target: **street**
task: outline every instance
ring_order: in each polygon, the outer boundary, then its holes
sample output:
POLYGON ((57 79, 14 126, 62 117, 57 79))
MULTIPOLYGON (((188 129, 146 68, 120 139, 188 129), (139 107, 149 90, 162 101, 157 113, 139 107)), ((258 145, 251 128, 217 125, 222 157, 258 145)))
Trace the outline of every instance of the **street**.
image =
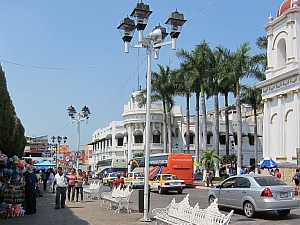
MULTIPOLYGON (((178 203, 180 201, 189 193, 190 206, 194 206, 197 202, 201 208, 206 208, 208 205, 207 197, 208 191, 207 189, 185 188, 182 194, 178 194, 175 192, 171 192, 167 194, 163 194, 161 195, 156 192, 150 192, 150 210, 149 215, 152 219, 153 216, 151 212, 153 208, 161 208, 166 207, 174 197, 178 203)), ((264 224, 268 224, 272 223, 272 225, 276 224, 280 224, 284 223, 286 225, 298 225, 300 217, 300 208, 292 210, 291 209, 291 213, 286 217, 281 217, 276 211, 272 212, 268 212, 258 213, 256 218, 247 218, 243 213, 243 211, 239 210, 235 210, 233 217, 231 219, 230 224, 239 224, 243 223, 243 225, 256 223, 260 225, 264 224)), ((130 206, 134 208, 135 206, 138 210, 138 189, 134 189, 134 192, 131 198, 130 206)), ((225 214, 228 214, 231 210, 226 208, 221 208, 220 211, 225 214)))
MULTIPOLYGON (((143 213, 138 213, 138 199, 139 189, 134 189, 133 193, 130 199, 130 208, 132 209, 132 213, 128 214, 123 211, 119 214, 115 214, 115 210, 110 210, 105 206, 101 206, 102 200, 92 200, 86 199, 84 203, 74 203, 67 201, 66 204, 67 207, 63 209, 54 209, 55 205, 55 195, 46 191, 44 197, 37 198, 37 214, 27 215, 21 218, 9 219, 1 218, 0 221, 1 225, 36 224, 44 223, 48 225, 76 225, 113 224, 117 225, 132 224, 151 224, 155 225, 155 219, 153 218, 152 209, 166 207, 174 197, 178 203, 189 193, 190 205, 193 206, 197 203, 199 203, 200 208, 205 208, 208 206, 207 197, 208 190, 204 189, 190 188, 186 188, 181 195, 174 192, 161 195, 156 192, 150 192, 150 209, 149 216, 152 220, 152 222, 142 222, 139 220, 143 217, 143 213)), ((280 217, 277 212, 258 213, 258 217, 252 219, 245 217, 242 211, 235 211, 231 219, 230 224, 244 224, 242 225, 253 224, 259 225, 270 224, 298 225, 300 217, 300 209, 292 210, 290 215, 286 217, 280 217)), ((104 191, 109 191, 109 186, 100 186, 100 194, 104 191)), ((221 209, 221 213, 228 214, 230 209, 221 209)))

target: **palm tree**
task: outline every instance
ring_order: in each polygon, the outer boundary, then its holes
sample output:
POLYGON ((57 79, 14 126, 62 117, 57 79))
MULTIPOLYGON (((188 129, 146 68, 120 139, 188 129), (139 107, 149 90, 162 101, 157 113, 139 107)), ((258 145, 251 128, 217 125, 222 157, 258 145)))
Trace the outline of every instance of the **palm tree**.
POLYGON ((243 85, 242 87, 241 85, 241 103, 250 104, 254 112, 254 142, 255 162, 255 173, 258 173, 257 162, 258 164, 258 155, 257 136, 257 111, 263 109, 262 98, 261 94, 262 92, 260 88, 252 87, 251 87, 247 85, 243 85))
POLYGON ((171 71, 169 66, 165 66, 167 67, 165 69, 163 65, 158 64, 159 69, 159 73, 155 72, 152 72, 152 93, 153 99, 157 100, 161 100, 163 103, 163 121, 164 125, 163 129, 164 147, 164 151, 166 154, 167 150, 167 143, 169 143, 169 153, 173 152, 172 151, 172 141, 171 120, 171 110, 175 103, 173 97, 175 95, 175 91, 171 78, 171 71), (168 136, 168 140, 170 141, 167 141, 167 135, 168 136), (167 128, 168 126, 168 130, 167 132, 167 128))
MULTIPOLYGON (((214 51, 213 58, 211 61, 212 68, 210 72, 210 74, 207 79, 208 83, 207 96, 208 98, 212 96, 214 96, 214 101, 215 123, 215 136, 214 141, 215 139, 215 144, 216 154, 220 156, 220 150, 219 145, 220 141, 219 130, 219 98, 218 98, 220 86, 221 78, 221 74, 225 73, 224 72, 224 64, 226 63, 226 59, 224 56, 224 49, 222 46, 218 46, 214 51)), ((219 161, 216 157, 216 162, 215 162, 217 166, 216 168, 216 172, 215 176, 219 178, 219 161)))
POLYGON ((201 95, 202 109, 203 133, 203 149, 207 149, 207 124, 206 117, 205 94, 205 88, 204 79, 210 65, 209 61, 211 57, 212 52, 207 42, 205 40, 199 44, 190 52, 183 49, 179 50, 176 54, 182 61, 182 65, 186 66, 191 72, 194 75, 192 79, 193 81, 192 89, 196 96, 196 109, 195 132, 196 137, 195 144, 196 151, 195 156, 195 160, 198 161, 199 159, 199 109, 200 97, 201 95))
POLYGON ((190 98, 192 82, 192 75, 193 77, 192 71, 187 68, 183 65, 178 69, 173 71, 173 76, 172 76, 174 80, 176 92, 177 95, 186 97, 186 133, 185 137, 186 139, 187 153, 190 154, 190 109, 189 111, 190 103, 190 98))
POLYGON ((217 47, 219 52, 220 51, 222 56, 223 62, 220 69, 222 69, 221 74, 219 86, 219 92, 224 95, 225 109, 225 137, 226 155, 229 155, 229 143, 230 145, 229 138, 229 118, 228 107, 229 109, 228 97, 230 92, 234 93, 234 81, 233 77, 229 74, 232 73, 233 69, 233 63, 232 65, 233 57, 233 53, 228 49, 224 47, 217 47))
POLYGON ((232 62, 233 64, 233 73, 229 74, 232 75, 235 81, 235 91, 236 101, 237 121, 238 125, 237 130, 237 142, 238 147, 237 154, 238 159, 237 162, 237 174, 239 174, 242 164, 242 125, 241 111, 240 90, 240 81, 242 78, 253 77, 257 78, 258 74, 257 75, 257 70, 252 61, 252 57, 249 53, 250 49, 250 43, 246 42, 240 46, 234 54, 234 57, 232 62))
POLYGON ((204 165, 204 170, 203 174, 206 174, 206 170, 211 170, 216 167, 215 166, 214 160, 217 159, 221 161, 221 157, 220 159, 219 155, 215 154, 215 149, 211 150, 204 150, 202 151, 202 155, 200 159, 200 163, 203 167, 204 165))

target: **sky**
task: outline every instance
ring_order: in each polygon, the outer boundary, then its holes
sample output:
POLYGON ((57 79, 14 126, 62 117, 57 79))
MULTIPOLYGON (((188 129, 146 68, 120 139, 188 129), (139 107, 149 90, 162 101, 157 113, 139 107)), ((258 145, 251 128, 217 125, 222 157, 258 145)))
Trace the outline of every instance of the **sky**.
MULTIPOLYGON (((139 86, 146 89, 146 49, 130 48, 130 53, 124 53, 124 45, 117 27, 122 19, 131 13, 138 0, 112 0, 108 1, 98 0, 81 1, 77 0, 53 0, 49 1, 27 0, 1 0, 0 15, 0 62, 5 73, 9 93, 14 105, 15 110, 25 129, 25 135, 30 137, 48 135, 49 141, 51 136, 67 136, 71 152, 77 148, 77 124, 70 122, 66 109, 72 104, 79 113, 84 105, 88 106, 91 112, 88 124, 80 122, 80 144, 84 145, 92 142, 92 135, 96 129, 107 127, 111 121, 122 120, 122 114, 124 106, 130 99, 131 93, 137 90, 139 86)), ((177 50, 182 48, 190 51, 198 44, 205 40, 209 43, 211 48, 221 45, 234 51, 247 40, 251 45, 251 54, 256 54, 260 52, 255 43, 258 37, 266 35, 263 25, 267 24, 270 13, 275 19, 278 8, 284 0, 169 0, 157 1, 143 0, 144 4, 149 4, 152 11, 144 34, 150 33, 155 26, 159 24, 166 27, 165 23, 171 13, 177 9, 187 20, 177 41, 177 50)), ((157 64, 168 65, 173 69, 179 68, 180 62, 170 45, 161 47, 159 60, 152 59, 151 71, 158 71, 157 64)), ((175 97, 176 105, 185 106, 185 99, 181 97, 175 97)), ((191 114, 195 112, 195 98, 191 97, 191 114)), ((213 109, 213 100, 208 100, 207 104, 208 110, 213 109)), ((137 31, 131 42, 132 46, 137 43, 137 31)), ((254 85, 254 80, 243 81, 254 85)), ((229 103, 233 104, 235 100, 232 96, 229 103)), ((222 97, 219 105, 224 105, 222 97)), ((164 41, 170 41, 169 36, 164 41)))

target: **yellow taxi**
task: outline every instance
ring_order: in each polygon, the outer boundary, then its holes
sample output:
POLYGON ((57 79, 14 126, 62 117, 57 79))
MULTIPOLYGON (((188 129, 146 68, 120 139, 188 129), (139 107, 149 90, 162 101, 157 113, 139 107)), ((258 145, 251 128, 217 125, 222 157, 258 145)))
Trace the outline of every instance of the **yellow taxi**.
POLYGON ((160 195, 161 194, 165 193, 171 190, 176 190, 178 194, 181 194, 183 190, 185 187, 185 181, 180 179, 179 178, 179 177, 173 174, 159 174, 150 179, 149 182, 149 190, 152 191, 158 191, 160 195))

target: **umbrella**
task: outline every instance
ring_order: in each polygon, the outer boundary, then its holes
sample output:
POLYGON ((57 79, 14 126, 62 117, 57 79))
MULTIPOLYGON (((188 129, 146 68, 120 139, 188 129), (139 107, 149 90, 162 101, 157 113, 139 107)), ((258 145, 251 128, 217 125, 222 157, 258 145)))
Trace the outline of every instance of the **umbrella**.
POLYGON ((260 166, 260 169, 268 168, 269 169, 277 167, 277 166, 276 162, 271 159, 267 158, 265 159, 264 159, 260 166))
POLYGON ((252 168, 252 166, 250 165, 246 165, 243 167, 248 168, 252 168))
POLYGON ((231 166, 231 164, 225 164, 221 166, 222 168, 231 166))

